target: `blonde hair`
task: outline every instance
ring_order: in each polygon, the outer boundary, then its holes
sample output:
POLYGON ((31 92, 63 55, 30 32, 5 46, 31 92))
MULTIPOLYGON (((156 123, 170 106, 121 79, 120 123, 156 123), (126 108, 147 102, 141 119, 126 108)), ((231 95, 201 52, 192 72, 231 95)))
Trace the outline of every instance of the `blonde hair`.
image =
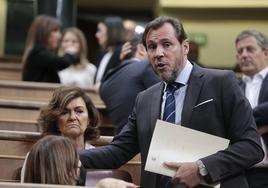
POLYGON ((79 175, 77 172, 79 157, 75 146, 73 142, 69 138, 61 136, 55 136, 49 135, 51 136, 46 136, 39 140, 31 149, 26 162, 24 182, 33 183, 51 184, 72 185, 76 183, 79 179, 79 175))
MULTIPOLYGON (((64 30, 63 34, 62 39, 64 38, 65 34, 70 33, 74 34, 77 38, 80 46, 80 50, 78 56, 79 54, 80 62, 76 65, 75 65, 76 67, 81 68, 85 68, 86 66, 89 62, 87 58, 88 49, 87 44, 86 38, 83 32, 79 29, 75 27, 71 27, 64 30)), ((65 55, 64 54, 64 50, 62 46, 61 44, 58 53, 61 56, 65 55)))

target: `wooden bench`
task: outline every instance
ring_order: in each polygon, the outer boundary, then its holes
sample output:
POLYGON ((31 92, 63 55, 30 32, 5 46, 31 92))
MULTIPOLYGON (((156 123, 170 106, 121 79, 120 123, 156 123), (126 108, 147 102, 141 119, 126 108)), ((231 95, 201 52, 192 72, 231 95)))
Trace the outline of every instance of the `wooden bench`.
MULTIPOLYGON (((35 184, 25 183, 9 182, 0 182, 0 188, 78 188, 78 186, 59 185, 42 184, 35 184)), ((89 188, 95 188, 93 187, 86 187, 89 188)))
MULTIPOLYGON (((22 165, 24 160, 25 156, 32 146, 40 137, 40 133, 36 132, 9 131, 4 130, 0 130, 0 170, 1 168, 0 175, 0 180, 10 181, 14 181, 18 180, 18 171, 22 165)), ((131 175, 135 184, 140 184, 140 156, 138 155, 120 168, 121 169, 129 172, 131 175)), ((109 144, 112 140, 113 137, 109 136, 102 136, 97 140, 91 142, 95 147, 109 144)))
POLYGON ((0 59, 0 80, 21 80, 22 76, 22 68, 21 57, 13 56, 4 56, 6 57, 1 56, 0 59))
MULTIPOLYGON (((36 131, 40 131, 40 127, 37 126, 37 119, 40 113, 40 108, 47 105, 47 102, 41 101, 29 101, 10 99, 1 99, 0 97, 0 129, 9 130, 15 130, 36 131)), ((108 135, 112 136, 113 134, 113 127, 109 116, 104 106, 100 105, 101 106, 96 106, 100 113, 102 121, 101 120, 100 132, 101 130, 101 135, 108 135)))
POLYGON ((0 130, 4 130, 17 131, 36 132, 41 132, 41 128, 38 126, 36 122, 29 122, 25 121, 25 122, 14 120, 0 120, 0 130))
MULTIPOLYGON (((0 80, 0 98, 7 99, 27 100, 34 101, 43 101, 47 102, 50 100, 55 89, 63 85, 61 84, 51 83, 47 83, 19 81, 4 80, 0 80)), ((89 95, 96 106, 105 108, 105 106, 99 95, 91 88, 88 88, 84 89, 89 95)))
POLYGON ((16 80, 18 81, 22 79, 22 68, 21 64, 10 62, 11 63, 6 63, 0 62, 0 80, 16 80))

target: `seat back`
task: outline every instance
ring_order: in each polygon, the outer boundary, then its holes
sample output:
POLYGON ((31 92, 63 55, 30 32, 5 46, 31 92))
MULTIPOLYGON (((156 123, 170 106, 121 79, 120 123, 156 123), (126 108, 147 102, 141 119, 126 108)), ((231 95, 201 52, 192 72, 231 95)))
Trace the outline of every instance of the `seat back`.
POLYGON ((85 186, 95 186, 100 180, 104 178, 109 178, 107 177, 123 180, 128 182, 132 182, 132 178, 130 174, 126 171, 115 169, 112 170, 108 169, 100 169, 102 170, 96 169, 88 170, 87 169, 86 175, 86 179, 85 186))

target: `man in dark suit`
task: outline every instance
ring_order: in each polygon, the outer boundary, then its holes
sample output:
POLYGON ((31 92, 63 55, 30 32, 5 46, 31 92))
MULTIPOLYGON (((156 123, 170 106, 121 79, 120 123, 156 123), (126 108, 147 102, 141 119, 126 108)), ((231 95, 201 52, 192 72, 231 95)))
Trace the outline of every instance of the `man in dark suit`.
POLYGON ((263 156, 260 140, 252 114, 252 110, 248 102, 239 88, 233 72, 229 71, 206 69, 190 63, 187 59, 189 48, 187 37, 182 25, 179 20, 169 17, 159 17, 147 24, 143 37, 143 43, 146 47, 149 59, 154 69, 163 81, 142 92, 137 96, 135 105, 131 116, 119 135, 114 138, 112 144, 94 149, 81 152, 80 157, 82 164, 87 168, 116 168, 125 163, 138 153, 141 152, 141 187, 146 188, 175 187, 205 187, 198 184, 203 180, 209 182, 221 182, 221 188, 232 188, 236 187, 243 188, 248 186, 244 173, 245 169, 262 160, 263 156), (166 112, 165 104, 168 100, 168 88, 175 82, 179 82, 181 86, 174 94, 176 107, 174 120, 176 124, 225 138, 230 139, 230 145, 226 149, 193 162, 185 163, 167 163, 166 165, 176 171, 175 176, 169 181, 168 186, 161 185, 163 176, 153 173, 144 170, 146 160, 152 136, 157 119, 164 119, 164 112, 166 112))
POLYGON ((250 188, 261 188, 268 187, 268 160, 267 156, 268 136, 268 70, 267 64, 268 56, 268 44, 267 37, 263 34, 257 31, 253 30, 245 30, 238 35, 236 39, 236 46, 237 52, 236 56, 240 69, 243 74, 241 79, 240 84, 243 90, 253 109, 253 113, 257 126, 262 137, 262 146, 265 153, 265 157, 262 162, 259 163, 252 168, 246 171, 246 174, 250 188))
POLYGON ((111 71, 103 78, 99 93, 106 106, 108 112, 112 120, 114 131, 114 135, 118 134, 127 122, 129 114, 130 115, 134 105, 136 97, 138 93, 148 88, 156 83, 160 81, 159 77, 156 75, 148 61, 148 57, 145 48, 142 43, 141 35, 134 34, 132 38, 129 43, 125 44, 122 49, 124 51, 128 51, 130 49, 129 53, 125 54, 125 58, 121 65, 115 68, 111 71))

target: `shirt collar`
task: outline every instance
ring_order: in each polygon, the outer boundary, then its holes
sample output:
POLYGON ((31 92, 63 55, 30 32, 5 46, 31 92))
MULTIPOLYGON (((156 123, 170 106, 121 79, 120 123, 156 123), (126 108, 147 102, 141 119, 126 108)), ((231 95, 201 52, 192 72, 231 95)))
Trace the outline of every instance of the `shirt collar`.
POLYGON ((253 78, 249 77, 250 76, 244 75, 242 76, 242 80, 245 82, 249 82, 247 81, 253 80, 258 77, 262 79, 263 80, 266 76, 268 73, 268 67, 267 67, 263 69, 259 72, 254 75, 253 78))
MULTIPOLYGON (((187 84, 190 77, 191 71, 192 73, 193 65, 187 60, 186 64, 180 73, 177 77, 175 81, 175 82, 180 83, 185 85, 187 84)), ((165 85, 165 89, 167 84, 166 81, 165 83, 164 81, 165 85)))

